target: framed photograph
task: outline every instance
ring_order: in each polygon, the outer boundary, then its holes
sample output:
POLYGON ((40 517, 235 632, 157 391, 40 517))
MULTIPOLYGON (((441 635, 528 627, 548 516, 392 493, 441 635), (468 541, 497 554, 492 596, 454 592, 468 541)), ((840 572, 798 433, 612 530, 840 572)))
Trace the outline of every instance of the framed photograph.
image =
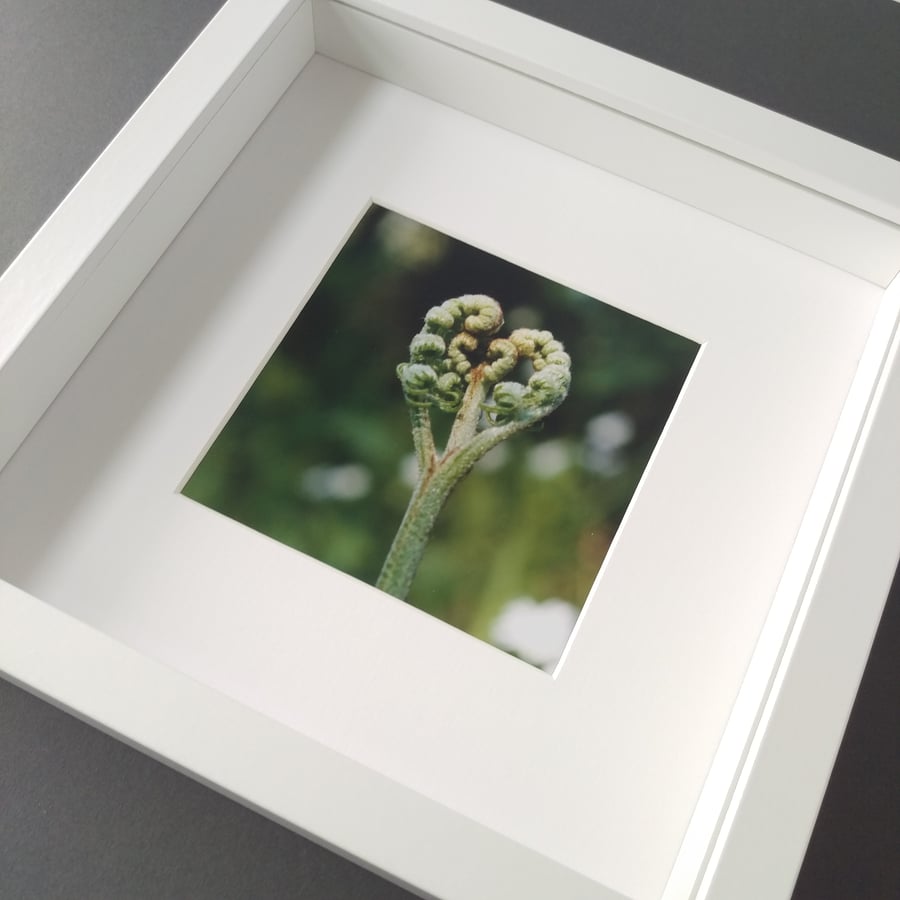
POLYGON ((668 900, 788 897, 897 557, 900 534, 884 511, 899 499, 896 344, 900 234, 897 164, 486 2, 230 0, 0 281, 0 452, 0 670, 7 677, 228 794, 427 896, 668 900), (881 514, 877 540, 862 539, 881 514))
POLYGON ((556 668, 615 534, 697 356, 699 344, 540 276, 375 204, 364 215, 320 283, 182 489, 182 494, 550 672, 556 668))

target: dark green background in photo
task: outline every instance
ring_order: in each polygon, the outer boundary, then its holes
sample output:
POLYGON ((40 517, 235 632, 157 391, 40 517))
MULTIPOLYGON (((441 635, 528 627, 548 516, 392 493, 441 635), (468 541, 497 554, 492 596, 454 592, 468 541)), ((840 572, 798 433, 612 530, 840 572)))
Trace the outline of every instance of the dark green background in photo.
MULTIPOLYGON (((532 647, 497 624, 505 608, 539 621, 541 607, 570 610, 573 625, 698 351, 694 342, 375 205, 361 221, 292 326, 184 488, 184 495, 369 584, 374 584, 410 496, 416 472, 408 412, 396 371, 430 307, 465 293, 486 293, 499 301, 506 315, 503 334, 518 326, 548 329, 563 342, 572 359, 572 385, 567 399, 534 430, 513 437, 490 453, 458 486, 441 513, 409 595, 409 602, 449 623, 538 664, 552 667, 561 652, 532 647)), ((439 444, 449 429, 450 416, 432 415, 439 444)))

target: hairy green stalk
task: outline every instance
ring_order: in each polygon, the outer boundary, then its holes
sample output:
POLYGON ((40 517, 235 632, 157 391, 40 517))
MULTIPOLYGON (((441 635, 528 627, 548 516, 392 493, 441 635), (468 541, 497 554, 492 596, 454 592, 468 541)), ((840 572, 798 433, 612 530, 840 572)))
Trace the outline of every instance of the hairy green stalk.
POLYGON ((437 518, 452 490, 487 452, 507 438, 534 425, 559 406, 567 395, 571 381, 569 355, 548 330, 516 329, 506 338, 496 336, 504 321, 501 306, 487 295, 467 295, 446 301, 426 314, 424 326, 410 343, 410 361, 397 367, 409 411, 418 467, 418 479, 405 514, 383 566, 376 586, 392 595, 405 600, 437 518), (444 451, 437 453, 429 416, 432 408, 456 414, 444 451), (530 360, 534 370, 526 383, 505 380, 521 360, 530 360))

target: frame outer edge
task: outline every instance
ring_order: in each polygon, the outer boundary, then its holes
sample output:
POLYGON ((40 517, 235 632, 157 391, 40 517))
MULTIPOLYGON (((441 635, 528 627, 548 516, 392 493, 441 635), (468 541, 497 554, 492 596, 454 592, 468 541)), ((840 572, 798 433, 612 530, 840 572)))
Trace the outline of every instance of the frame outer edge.
POLYGON ((151 659, 0 580, 0 674, 30 692, 222 794, 398 883, 441 900, 496 900, 502 896, 524 900, 629 900, 624 896, 404 786, 169 667, 151 659))
MULTIPOLYGON (((884 376, 885 366, 900 319, 900 294, 885 292, 864 350, 793 547, 705 781, 663 895, 663 900, 680 900, 697 897, 701 882, 716 866, 716 855, 730 817, 741 802, 740 782, 752 756, 753 741, 766 740, 766 709, 778 692, 779 672, 790 656, 791 636, 801 626, 803 611, 809 604, 813 581, 827 548, 828 537, 839 515, 843 496, 850 490, 850 474, 875 407, 870 401, 884 376)), ((761 849, 756 859, 764 858, 765 827, 752 840, 761 849)), ((809 758, 816 756, 817 743, 808 747, 809 758)), ((825 742, 825 758, 831 753, 832 745, 825 742)), ((722 900, 735 900, 728 894, 722 900)))
POLYGON ((312 16, 308 0, 230 0, 205 28, 0 277, 0 409, 4 410, 0 432, 0 469, 4 465, 168 245, 314 51, 312 16), (301 9, 305 14, 280 54, 263 54, 301 9), (257 78, 246 77, 261 63, 257 78))
MULTIPOLYGON (((337 0, 313 0, 317 52, 570 156, 602 170, 755 233, 885 288, 900 265, 900 228, 883 219, 759 167, 554 83, 552 74, 542 78, 478 52, 463 48, 450 33, 445 40, 337 0)), ((620 54, 630 68, 644 64, 620 54)), ((607 48, 594 44, 587 49, 601 53, 607 48)), ((615 84, 624 79, 610 72, 615 84)), ((668 90, 661 81, 657 92, 668 90)))
POLYGON ((379 16, 531 75, 783 177, 887 220, 900 225, 900 162, 681 75, 488 0, 328 0, 379 16), (657 98, 666 96, 664 107, 657 98))
POLYGON ((900 556, 900 471, 895 463, 900 456, 900 336, 900 272, 884 294, 892 326, 875 387, 830 520, 771 687, 705 871, 694 896, 699 900, 790 900, 848 720, 900 556))

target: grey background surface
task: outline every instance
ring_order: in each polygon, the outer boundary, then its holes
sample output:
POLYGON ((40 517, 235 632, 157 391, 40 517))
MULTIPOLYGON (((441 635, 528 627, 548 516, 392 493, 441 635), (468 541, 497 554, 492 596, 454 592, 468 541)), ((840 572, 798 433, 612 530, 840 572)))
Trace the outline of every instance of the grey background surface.
MULTIPOLYGON (((5 682, 0 682, 0 896, 1 900, 210 898, 281 898, 398 900, 411 895, 64 714, 5 682)), ((681 0, 505 0, 507 4, 899 159, 900 149, 900 6, 890 0, 755 0, 681 0)), ((0 0, 0 270, 13 258, 220 5, 222 0, 0 0)), ((793 900, 883 900, 900 895, 900 795, 897 762, 900 740, 897 688, 900 676, 900 578, 894 586, 793 900)))

